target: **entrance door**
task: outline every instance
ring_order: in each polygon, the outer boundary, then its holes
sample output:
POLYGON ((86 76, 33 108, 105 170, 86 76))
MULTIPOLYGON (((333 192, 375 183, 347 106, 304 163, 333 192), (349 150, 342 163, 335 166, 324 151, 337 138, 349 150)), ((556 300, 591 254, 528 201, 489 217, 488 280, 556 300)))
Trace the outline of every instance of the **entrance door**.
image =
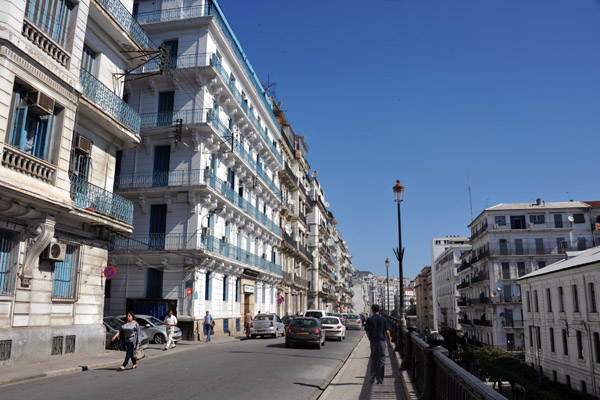
POLYGON ((252 294, 250 294, 246 293, 245 295, 244 293, 244 315, 249 312, 253 313, 253 301, 252 294))

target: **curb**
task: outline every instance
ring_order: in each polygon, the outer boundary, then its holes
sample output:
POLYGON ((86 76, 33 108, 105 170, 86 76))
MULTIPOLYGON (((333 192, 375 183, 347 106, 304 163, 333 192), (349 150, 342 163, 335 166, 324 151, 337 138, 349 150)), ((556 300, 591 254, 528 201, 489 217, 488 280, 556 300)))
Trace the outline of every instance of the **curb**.
POLYGON ((310 397, 310 400, 316 400, 321 397, 331 382, 336 376, 346 362, 350 356, 356 349, 361 342, 366 339, 366 334, 363 333, 362 337, 354 346, 344 357, 341 362, 337 365, 327 378, 323 384, 319 386, 318 391, 314 395, 310 397))
POLYGON ((400 368, 402 360, 401 359, 399 353, 394 351, 394 358, 398 371, 399 378, 401 379, 403 389, 404 389, 405 398, 408 400, 418 400, 418 396, 416 392, 413 384, 407 371, 400 368))

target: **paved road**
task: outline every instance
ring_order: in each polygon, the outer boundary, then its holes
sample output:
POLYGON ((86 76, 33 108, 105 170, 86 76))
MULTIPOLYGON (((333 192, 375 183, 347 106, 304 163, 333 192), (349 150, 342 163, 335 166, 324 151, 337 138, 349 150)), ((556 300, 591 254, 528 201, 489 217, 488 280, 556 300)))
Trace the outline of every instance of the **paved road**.
POLYGON ((87 400, 102 399, 175 399, 179 400, 195 398, 210 399, 236 399, 247 398, 303 400, 310 399, 325 382, 343 359, 350 353, 365 331, 348 331, 346 340, 342 343, 330 341, 320 350, 309 348, 284 348, 284 338, 270 338, 238 341, 193 348, 189 351, 174 353, 165 357, 151 358, 139 361, 137 370, 116 371, 113 367, 37 380, 0 387, 0 398, 4 400, 13 399, 83 399, 87 400))

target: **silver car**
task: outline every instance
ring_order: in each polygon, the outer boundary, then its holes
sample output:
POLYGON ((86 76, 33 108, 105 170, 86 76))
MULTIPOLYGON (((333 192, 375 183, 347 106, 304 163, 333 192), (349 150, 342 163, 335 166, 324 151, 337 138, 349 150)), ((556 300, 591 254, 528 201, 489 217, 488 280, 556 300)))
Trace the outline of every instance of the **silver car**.
MULTIPOLYGON (((146 315, 136 315, 136 320, 141 327, 143 331, 145 331, 150 340, 151 341, 157 344, 162 344, 166 343, 167 338, 166 325, 160 320, 152 316, 146 315)), ((176 342, 182 339, 182 333, 180 328, 175 327, 173 336, 173 340, 176 342)), ((127 320, 125 315, 122 315, 117 317, 123 321, 127 320)))
POLYGON ((276 338, 278 335, 285 336, 285 329, 284 324, 280 318, 275 314, 260 314, 255 317, 251 323, 250 328, 250 333, 252 338, 256 338, 258 336, 262 336, 271 335, 276 338))
MULTIPOLYGON (((118 350, 122 350, 122 344, 120 338, 119 338, 114 341, 111 340, 119 330, 124 323, 121 319, 114 317, 104 317, 103 321, 106 331, 106 341, 105 346, 107 349, 118 350)), ((149 341, 148 337, 144 330, 141 330, 140 340, 141 344, 140 347, 143 349, 147 348, 149 341)))
POLYGON ((360 315, 356 314, 342 314, 345 316, 346 320, 346 328, 349 329, 359 329, 359 331, 362 327, 362 323, 360 315))

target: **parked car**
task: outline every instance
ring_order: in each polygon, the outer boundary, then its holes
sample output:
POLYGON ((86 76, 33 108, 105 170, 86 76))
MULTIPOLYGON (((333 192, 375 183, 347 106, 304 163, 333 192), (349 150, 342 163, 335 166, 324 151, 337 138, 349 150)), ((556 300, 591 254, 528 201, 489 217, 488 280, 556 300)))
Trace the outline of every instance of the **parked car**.
POLYGON ((360 330, 362 326, 362 323, 360 315, 356 314, 346 314, 346 328, 349 329, 358 329, 360 330))
MULTIPOLYGON (((143 332, 144 330, 151 341, 157 344, 162 344, 166 343, 167 338, 166 327, 162 321, 152 316, 146 315, 136 315, 136 320, 141 327, 143 332)), ((173 336, 173 340, 176 342, 182 339, 182 333, 180 328, 175 327, 173 336)), ((117 317, 123 321, 125 321, 127 316, 122 315, 117 317)))
POLYGON ((292 320, 286 332, 285 346, 289 348, 293 345, 303 344, 316 345, 319 349, 325 345, 325 334, 322 329, 320 321, 316 318, 310 317, 300 317, 292 320))
MULTIPOLYGON (((122 345, 121 338, 119 338, 114 341, 111 340, 117 332, 124 323, 121 319, 114 317, 110 316, 103 318, 103 323, 106 329, 106 339, 105 348, 115 350, 121 350, 123 346, 122 345)), ((144 349, 147 348, 149 341, 148 337, 144 330, 141 330, 141 343, 140 347, 144 349)))
POLYGON ((305 310, 303 317, 310 317, 314 318, 319 319, 322 317, 327 316, 328 314, 326 311, 322 310, 307 310, 306 312, 305 310))
POLYGON ((289 325, 294 318, 293 316, 286 316, 282 318, 282 321, 284 325, 286 332, 289 325))
POLYGON ((322 328, 325 332, 326 338, 337 338, 340 342, 345 338, 346 332, 346 328, 343 324, 340 318, 335 316, 327 316, 320 319, 322 328))
POLYGON ((343 315, 344 314, 338 313, 328 313, 328 316, 332 316, 340 318, 341 321, 344 326, 345 324, 345 319, 343 315))
POLYGON ((250 333, 252 338, 256 338, 258 336, 264 336, 271 335, 276 338, 280 333, 283 337, 285 334, 285 328, 283 323, 279 317, 275 314, 260 314, 255 316, 253 320, 250 325, 250 333))

